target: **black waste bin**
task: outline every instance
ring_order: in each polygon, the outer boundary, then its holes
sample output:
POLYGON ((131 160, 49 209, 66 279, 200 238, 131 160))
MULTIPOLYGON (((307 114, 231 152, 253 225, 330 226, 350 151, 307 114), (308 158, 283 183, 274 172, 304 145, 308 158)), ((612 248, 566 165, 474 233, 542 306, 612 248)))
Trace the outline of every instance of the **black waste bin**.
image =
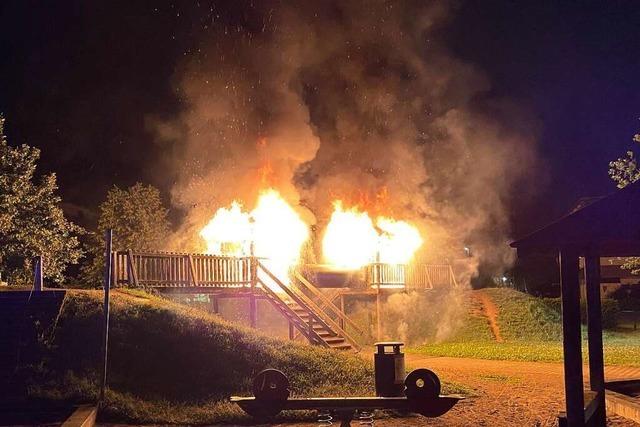
POLYGON ((405 387, 404 382, 406 373, 405 367, 404 355, 399 348, 405 344, 401 342, 380 342, 374 344, 377 348, 374 358, 375 380, 376 395, 380 397, 396 397, 403 396, 405 387))

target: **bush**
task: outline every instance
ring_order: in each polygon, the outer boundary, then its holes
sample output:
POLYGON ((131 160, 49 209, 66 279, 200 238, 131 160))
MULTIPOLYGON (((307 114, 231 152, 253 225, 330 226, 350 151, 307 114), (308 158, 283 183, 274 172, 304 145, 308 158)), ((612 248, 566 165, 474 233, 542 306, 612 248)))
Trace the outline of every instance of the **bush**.
MULTIPOLYGON (((601 300, 602 312, 602 325, 604 329, 608 329, 615 328, 617 324, 617 317, 620 310, 620 306, 617 300, 609 298, 605 298, 601 300)), ((559 314, 562 312, 561 305, 561 298, 546 298, 544 300, 546 305, 551 308, 559 314)), ((585 300, 581 299, 580 303, 581 321, 583 324, 587 324, 587 308, 585 300)))

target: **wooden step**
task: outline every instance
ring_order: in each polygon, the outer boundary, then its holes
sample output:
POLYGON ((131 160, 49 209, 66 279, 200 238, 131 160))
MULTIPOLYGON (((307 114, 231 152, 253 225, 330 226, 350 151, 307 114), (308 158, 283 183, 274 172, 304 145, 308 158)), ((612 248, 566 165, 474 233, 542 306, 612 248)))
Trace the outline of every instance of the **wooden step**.
POLYGON ((341 343, 339 344, 329 344, 329 347, 333 349, 342 350, 350 350, 353 348, 350 344, 346 343, 341 343))
POLYGON ((327 325, 316 320, 316 315, 312 308, 284 298, 280 295, 267 295, 270 302, 279 307, 281 311, 304 336, 310 336, 311 341, 319 341, 331 349, 344 350, 352 350, 353 346, 342 336, 334 331, 327 325), (312 332, 310 335, 309 326, 310 322, 312 332))
POLYGON ((322 338, 326 343, 331 344, 337 344, 344 343, 346 342, 344 338, 337 336, 332 336, 334 337, 330 337, 322 338))

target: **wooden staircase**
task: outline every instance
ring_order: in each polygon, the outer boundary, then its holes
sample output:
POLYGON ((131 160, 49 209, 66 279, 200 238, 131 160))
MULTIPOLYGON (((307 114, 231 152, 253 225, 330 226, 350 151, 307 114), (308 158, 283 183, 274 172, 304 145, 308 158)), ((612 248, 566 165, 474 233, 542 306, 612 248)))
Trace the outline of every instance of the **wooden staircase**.
POLYGON ((342 350, 355 350, 353 346, 342 336, 325 323, 313 322, 313 317, 309 308, 310 307, 304 307, 293 301, 288 301, 286 303, 292 311, 296 313, 305 323, 307 325, 312 324, 311 328, 320 340, 330 348, 342 350))
POLYGON ((286 285, 276 277, 262 264, 258 262, 259 279, 262 289, 270 303, 304 336, 313 344, 333 349, 359 351, 359 346, 353 338, 345 331, 324 311, 308 296, 291 286, 286 285), (277 292, 273 289, 278 289, 283 292, 277 292))

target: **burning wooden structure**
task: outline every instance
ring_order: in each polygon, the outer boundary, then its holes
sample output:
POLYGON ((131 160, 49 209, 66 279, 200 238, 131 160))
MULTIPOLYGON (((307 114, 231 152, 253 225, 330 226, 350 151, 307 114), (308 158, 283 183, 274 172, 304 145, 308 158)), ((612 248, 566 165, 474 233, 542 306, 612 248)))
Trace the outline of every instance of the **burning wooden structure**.
POLYGON ((338 270, 322 266, 302 266, 291 273, 289 281, 284 280, 273 273, 262 258, 251 256, 240 257, 200 254, 157 252, 140 252, 130 250, 112 252, 112 280, 114 286, 140 287, 166 293, 208 294, 216 310, 218 298, 245 298, 249 299, 250 322, 255 328, 257 321, 257 299, 266 299, 289 323, 289 336, 292 340, 298 335, 303 335, 311 343, 337 349, 359 349, 356 340, 346 331, 347 326, 356 333, 364 332, 345 314, 345 299, 352 295, 376 298, 378 329, 380 328, 380 303, 383 293, 403 291, 426 291, 439 287, 458 286, 452 267, 447 265, 371 263, 358 270, 338 270))

